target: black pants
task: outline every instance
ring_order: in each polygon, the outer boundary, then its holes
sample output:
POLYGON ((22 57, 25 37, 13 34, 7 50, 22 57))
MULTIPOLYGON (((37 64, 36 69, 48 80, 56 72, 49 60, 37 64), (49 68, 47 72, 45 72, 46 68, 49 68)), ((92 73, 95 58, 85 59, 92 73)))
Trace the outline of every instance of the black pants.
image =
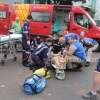
POLYGON ((24 65, 28 64, 28 62, 30 54, 26 53, 29 51, 30 51, 30 46, 27 44, 27 40, 25 36, 23 36, 22 41, 22 46, 23 50, 22 55, 22 64, 24 65))
POLYGON ((30 54, 29 54, 24 51, 23 50, 22 57, 22 64, 25 65, 29 63, 29 58, 30 54))

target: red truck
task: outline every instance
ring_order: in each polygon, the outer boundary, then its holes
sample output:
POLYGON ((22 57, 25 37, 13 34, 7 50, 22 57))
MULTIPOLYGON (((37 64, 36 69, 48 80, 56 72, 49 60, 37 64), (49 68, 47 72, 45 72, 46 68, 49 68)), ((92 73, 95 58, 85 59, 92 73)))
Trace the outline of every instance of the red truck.
POLYGON ((7 4, 0 4, 0 34, 7 34, 8 30, 7 28, 8 28, 10 20, 9 11, 9 5, 7 4))
POLYGON ((0 4, 0 23, 1 25, 0 30, 0 34, 6 34, 7 32, 7 27, 9 27, 15 16, 19 16, 20 20, 22 21, 26 18, 28 14, 31 14, 33 19, 32 20, 30 24, 30 28, 32 35, 41 35, 46 36, 52 34, 52 32, 56 33, 58 34, 63 33, 65 27, 67 28, 69 32, 74 32, 78 34, 82 31, 86 32, 86 36, 92 38, 96 39, 100 45, 100 27, 96 25, 95 21, 93 19, 87 11, 83 8, 79 6, 75 6, 61 5, 57 5, 39 4, 15 4, 11 6, 12 5, 4 4, 0 4))

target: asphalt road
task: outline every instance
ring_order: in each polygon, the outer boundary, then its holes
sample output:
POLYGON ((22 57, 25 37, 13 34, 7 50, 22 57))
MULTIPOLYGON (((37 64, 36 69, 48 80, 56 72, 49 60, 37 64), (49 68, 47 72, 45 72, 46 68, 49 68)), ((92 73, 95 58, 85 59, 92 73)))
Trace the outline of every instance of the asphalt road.
MULTIPOLYGON (((93 70, 96 64, 95 61, 91 64, 91 66, 87 68, 83 68, 83 71, 81 72, 66 72, 66 79, 64 81, 56 80, 54 77, 48 81, 48 84, 45 90, 41 93, 37 95, 29 96, 25 95, 22 90, 22 86, 24 79, 32 74, 32 73, 29 69, 22 66, 21 63, 21 54, 18 54, 18 58, 17 62, 10 61, 6 62, 5 66, 1 66, 0 64, 0 100, 83 100, 80 95, 89 89, 91 84, 92 78, 93 70)), ((93 58, 97 58, 100 57, 100 53, 94 53, 93 56, 93 58)), ((97 100, 100 100, 100 96, 98 96, 99 99, 97 100)))

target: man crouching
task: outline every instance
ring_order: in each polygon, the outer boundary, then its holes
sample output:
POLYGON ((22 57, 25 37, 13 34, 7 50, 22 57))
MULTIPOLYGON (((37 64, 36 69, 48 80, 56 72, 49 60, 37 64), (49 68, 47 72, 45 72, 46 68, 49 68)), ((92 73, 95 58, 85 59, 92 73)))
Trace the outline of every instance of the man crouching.
MULTIPOLYGON (((78 41, 75 37, 75 35, 71 34, 73 35, 68 36, 68 37, 67 39, 65 34, 65 36, 60 38, 59 41, 61 44, 64 44, 69 48, 65 51, 67 52, 63 54, 66 54, 64 55, 66 60, 66 63, 71 70, 73 68, 72 63, 75 63, 76 65, 83 64, 86 59, 86 55, 85 50, 83 46, 79 41, 79 39, 78 41)), ((78 68, 81 67, 80 65, 78 68)))

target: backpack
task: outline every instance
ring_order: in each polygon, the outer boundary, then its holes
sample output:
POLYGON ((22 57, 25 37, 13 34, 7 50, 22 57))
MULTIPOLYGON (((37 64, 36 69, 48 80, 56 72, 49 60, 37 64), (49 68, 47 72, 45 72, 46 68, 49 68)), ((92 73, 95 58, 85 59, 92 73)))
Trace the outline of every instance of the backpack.
MULTIPOLYGON (((32 51, 31 57, 34 64, 37 68, 40 68, 41 65, 43 67, 46 64, 44 63, 43 59, 42 60, 40 54, 36 54, 37 51, 37 49, 34 49, 32 51)), ((43 57, 42 58, 43 58, 43 57)))
POLYGON ((47 84, 47 80, 42 77, 38 75, 35 74, 30 77, 26 78, 23 85, 23 89, 25 94, 30 95, 39 93, 43 91, 47 84))

